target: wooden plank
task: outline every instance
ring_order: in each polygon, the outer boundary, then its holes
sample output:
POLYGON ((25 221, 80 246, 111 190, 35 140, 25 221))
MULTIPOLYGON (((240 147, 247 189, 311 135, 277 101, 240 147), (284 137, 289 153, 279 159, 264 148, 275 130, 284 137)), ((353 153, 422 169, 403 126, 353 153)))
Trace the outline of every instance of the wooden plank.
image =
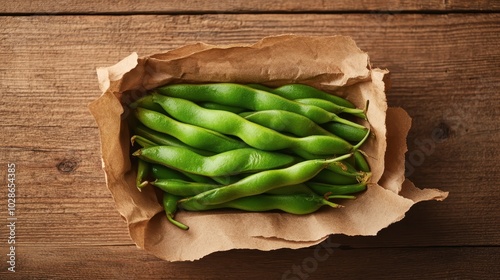
POLYGON ((212 254, 198 261, 169 263, 147 254, 132 246, 78 247, 59 248, 37 247, 19 247, 18 252, 18 262, 15 273, 6 272, 6 264, 2 261, 0 277, 13 279, 99 279, 223 279, 230 275, 230 279, 282 279, 286 280, 307 279, 375 279, 497 279, 500 274, 499 262, 500 251, 499 247, 459 248, 396 248, 344 250, 326 242, 308 249, 294 250, 280 250, 265 252, 250 250, 235 250, 212 254))
POLYGON ((93 1, 63 0, 56 3, 46 0, 36 0, 28 2, 24 1, 8 2, 0 7, 0 13, 34 13, 38 14, 69 13, 83 14, 88 13, 96 14, 103 13, 125 13, 129 14, 144 13, 246 13, 273 12, 345 12, 388 11, 395 12, 406 11, 417 12, 440 11, 499 11, 500 3, 494 0, 480 0, 476 1, 456 0, 418 2, 407 0, 390 0, 386 1, 376 0, 352 1, 292 0, 292 1, 281 0, 270 2, 261 0, 237 1, 225 0, 210 2, 193 0, 181 1, 163 1, 159 0, 137 1, 128 0, 124 1, 119 0, 105 1, 93 1))
MULTIPOLYGON (((50 247, 71 244, 131 244, 125 225, 114 208, 112 198, 106 189, 99 154, 99 140, 96 125, 85 105, 99 96, 94 67, 111 65, 133 51, 146 55, 200 41, 217 44, 254 42, 266 35, 288 33, 315 35, 351 35, 361 48, 370 54, 373 66, 391 69, 393 86, 387 96, 391 105, 404 107, 415 118, 409 139, 409 162, 414 169, 410 176, 418 186, 439 188, 452 192, 444 203, 424 203, 415 207, 402 222, 383 230, 379 237, 339 239, 344 244, 354 247, 381 246, 479 246, 500 244, 498 201, 500 197, 495 184, 499 180, 498 149, 500 134, 497 122, 499 118, 498 106, 499 70, 500 55, 498 51, 500 20, 499 14, 425 15, 405 14, 387 15, 375 14, 329 15, 325 14, 267 15, 194 15, 172 16, 61 16, 1 17, 0 44, 0 120, 0 166, 2 182, 6 179, 5 166, 9 161, 17 164, 18 201, 19 238, 25 246, 40 245, 50 247), (416 151, 424 151, 419 143, 432 141, 434 149, 421 159, 416 151), (435 131, 442 132, 437 140, 433 136, 435 131)), ((0 236, 7 236, 6 227, 0 227, 0 236)), ((6 188, 0 188, 0 197, 6 197, 6 188)), ((5 220, 7 213, 1 211, 0 218, 5 220)))

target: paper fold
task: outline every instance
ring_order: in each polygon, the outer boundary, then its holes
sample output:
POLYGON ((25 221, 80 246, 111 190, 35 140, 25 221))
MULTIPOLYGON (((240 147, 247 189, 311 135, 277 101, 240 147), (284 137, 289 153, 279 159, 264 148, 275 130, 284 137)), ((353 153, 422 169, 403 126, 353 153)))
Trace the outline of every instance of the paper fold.
POLYGON ((406 150, 406 137, 412 121, 402 108, 387 108, 384 79, 388 71, 371 68, 368 55, 359 49, 351 38, 342 36, 323 37, 285 35, 265 38, 255 44, 245 45, 214 46, 200 43, 186 46, 167 52, 140 58, 134 53, 112 66, 97 69, 99 86, 104 95, 88 105, 99 126, 103 164, 107 185, 114 198, 117 209, 127 222, 131 237, 138 246, 163 259, 171 261, 195 260, 214 252, 235 249, 248 249, 271 250, 281 248, 301 248, 320 243, 333 234, 360 235, 376 235, 378 231, 401 219, 414 203, 426 200, 443 200, 448 194, 434 189, 420 190, 404 177, 404 154, 406 150), (369 99, 368 117, 373 135, 362 149, 367 154, 373 173, 368 189, 355 200, 343 203, 346 207, 342 209, 323 209, 311 215, 299 216, 282 213, 244 213, 236 211, 215 211, 194 213, 181 211, 177 214, 177 219, 190 225, 190 230, 185 232, 167 222, 155 190, 149 186, 140 192, 134 187, 135 167, 130 155, 127 105, 154 88, 166 84, 179 82, 188 83, 223 82, 248 83, 260 83, 270 86, 277 86, 289 83, 300 83, 307 84, 346 98, 362 109, 369 99))

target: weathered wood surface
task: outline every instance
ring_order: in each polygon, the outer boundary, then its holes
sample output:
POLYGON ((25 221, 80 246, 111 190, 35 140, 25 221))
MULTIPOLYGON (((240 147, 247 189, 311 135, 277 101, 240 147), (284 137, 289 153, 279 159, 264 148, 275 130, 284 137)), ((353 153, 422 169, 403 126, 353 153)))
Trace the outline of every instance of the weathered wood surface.
POLYGON ((435 248, 399 248, 347 249, 337 248, 335 243, 324 246, 316 246, 308 249, 296 250, 278 250, 264 253, 250 250, 219 252, 195 262, 182 262, 168 263, 151 256, 131 246, 74 247, 62 248, 33 247, 29 249, 20 249, 19 253, 25 255, 24 260, 19 266, 20 272, 13 275, 8 279, 69 279, 103 279, 281 279, 286 280, 309 279, 389 279, 419 279, 423 277, 427 279, 497 279, 500 274, 498 249, 490 247, 452 248, 441 247, 435 248))
POLYGON ((51 14, 64 13, 124 13, 128 14, 139 13, 177 13, 181 14, 190 13, 246 13, 275 12, 292 13, 315 12, 356 12, 389 11, 397 12, 404 11, 444 12, 463 11, 499 11, 500 3, 495 0, 478 0, 474 1, 462 0, 425 1, 395 0, 330 1, 318 0, 278 0, 271 2, 263 0, 240 0, 200 1, 196 0, 176 1, 149 0, 145 1, 122 0, 98 1, 63 0, 57 2, 45 0, 33 0, 31 1, 6 1, 0 8, 0 13, 29 13, 40 14, 47 13, 51 14))
MULTIPOLYGON (((429 202, 416 205, 404 220, 383 230, 377 237, 333 237, 333 242, 357 249, 342 251, 320 264, 310 278, 325 278, 332 275, 356 278, 416 277, 423 274, 422 267, 428 267, 429 278, 487 278, 498 273, 498 260, 500 240, 498 203, 499 159, 500 55, 500 16, 496 13, 437 14, 298 14, 127 15, 123 16, 90 15, 70 16, 0 16, 0 166, 2 186, 6 186, 6 167, 9 162, 16 163, 18 272, 14 275, 19 279, 42 277, 89 279, 92 275, 104 278, 162 276, 169 278, 216 279, 229 275, 233 278, 278 278, 294 264, 301 264, 314 250, 280 250, 271 252, 240 251, 216 254, 196 263, 167 264, 134 248, 128 236, 125 224, 114 207, 113 199, 106 188, 100 160, 99 137, 96 125, 86 105, 99 96, 94 67, 111 65, 134 51, 146 55, 200 41, 217 44, 254 42, 267 35, 287 33, 314 35, 351 35, 361 48, 369 53, 373 66, 391 70, 392 89, 388 92, 389 105, 404 107, 414 119, 408 140, 410 176, 417 186, 438 188, 451 192, 445 203, 429 202), (431 151, 425 151, 421 143, 427 143, 431 151)), ((7 189, 0 188, 0 221, 6 221, 7 189)), ((8 248, 6 241, 2 241, 0 279, 6 272, 5 254, 8 248)), ((0 224, 0 237, 8 236, 7 226, 0 224)))

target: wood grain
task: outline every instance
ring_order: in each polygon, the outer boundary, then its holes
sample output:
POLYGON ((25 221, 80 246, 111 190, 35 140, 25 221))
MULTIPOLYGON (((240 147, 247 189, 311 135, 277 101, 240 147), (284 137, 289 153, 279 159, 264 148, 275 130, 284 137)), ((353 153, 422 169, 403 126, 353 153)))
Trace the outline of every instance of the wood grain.
MULTIPOLYGON (((498 202, 500 198, 496 185, 499 180, 500 140, 499 120, 500 54, 497 47, 500 42, 500 15, 495 13, 435 15, 415 14, 250 14, 87 16, 0 16, 0 131, 0 166, 2 185, 6 180, 6 163, 16 162, 17 203, 19 251, 28 274, 37 271, 48 277, 63 278, 71 268, 83 278, 98 272, 110 277, 115 273, 132 273, 137 269, 147 275, 172 272, 173 278, 201 277, 218 278, 211 266, 219 262, 227 264, 234 259, 240 265, 249 258, 251 263, 264 263, 260 273, 273 272, 273 264, 285 269, 303 260, 311 250, 262 253, 251 251, 219 254, 196 270, 188 264, 180 264, 176 269, 132 248, 125 224, 114 207, 113 199, 106 188, 99 153, 99 137, 96 125, 86 106, 99 95, 94 68, 113 64, 133 51, 146 55, 201 41, 214 44, 252 43, 267 35, 290 33, 313 35, 351 35, 362 49, 368 52, 375 67, 388 68, 391 72, 392 87, 388 93, 388 104, 405 108, 414 119, 409 137, 408 165, 414 169, 408 174, 418 187, 439 188, 451 192, 447 201, 423 203, 415 206, 404 220, 383 230, 377 237, 333 237, 336 242, 352 248, 366 248, 346 251, 331 265, 341 262, 340 271, 345 275, 354 268, 349 264, 364 257, 362 272, 373 277, 375 272, 410 274, 419 271, 414 267, 398 272, 391 265, 401 259, 408 263, 448 262, 450 269, 430 268, 431 276, 450 278, 471 275, 486 276, 498 253, 498 247, 474 248, 409 249, 416 246, 500 246, 498 202), (53 265, 57 268, 54 275, 46 268, 53 265), (128 266, 138 258, 140 265, 128 266), (477 261, 465 261, 473 254, 477 261), (289 260, 268 262, 275 258, 289 260)), ((320 276, 329 275, 330 269, 322 265, 320 276)), ((7 228, 0 225, 0 236, 7 236, 7 228)), ((7 188, 0 188, 0 197, 6 197, 7 188)), ((7 211, 0 211, 0 220, 5 220, 7 211)), ((236 276, 247 276, 233 269, 236 276)))
POLYGON ((183 262, 169 263, 158 259, 139 250, 132 246, 121 246, 52 248, 42 247, 20 248, 19 253, 23 258, 18 267, 19 272, 7 274, 2 266, 0 277, 8 275, 10 279, 67 279, 70 274, 72 279, 281 279, 285 280, 308 279, 386 279, 497 279, 500 274, 498 263, 500 259, 500 248, 385 248, 348 250, 336 247, 332 244, 300 250, 283 249, 269 252, 262 252, 250 250, 234 250, 226 252, 215 253, 195 262, 183 262))
POLYGON ((13 1, 5 3, 0 8, 0 13, 8 14, 13 13, 48 14, 67 13, 84 14, 88 13, 95 14, 106 13, 127 14, 150 13, 166 13, 170 14, 185 13, 246 13, 279 12, 291 13, 304 12, 377 12, 383 11, 400 12, 431 12, 470 11, 500 11, 500 2, 493 0, 479 0, 475 1, 459 0, 431 1, 389 0, 385 1, 377 0, 352 1, 294 0, 279 0, 271 2, 260 0, 239 1, 223 0, 214 2, 210 1, 189 0, 183 1, 163 1, 159 0, 137 1, 127 0, 93 1, 64 0, 55 2, 44 0, 34 0, 32 1, 13 1))

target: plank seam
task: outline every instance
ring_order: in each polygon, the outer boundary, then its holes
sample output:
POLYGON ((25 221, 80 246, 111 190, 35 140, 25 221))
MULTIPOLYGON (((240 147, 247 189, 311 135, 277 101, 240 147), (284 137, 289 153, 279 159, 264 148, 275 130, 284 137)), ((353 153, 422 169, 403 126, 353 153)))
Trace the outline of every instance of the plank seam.
POLYGON ((167 11, 163 12, 151 11, 134 11, 128 12, 124 11, 118 12, 37 12, 33 13, 15 12, 0 13, 0 17, 15 16, 122 16, 145 15, 168 15, 172 16, 193 15, 266 15, 281 14, 285 15, 292 14, 341 14, 357 14, 361 15, 365 14, 380 15, 386 15, 403 14, 407 15, 418 14, 438 15, 459 14, 495 14, 500 13, 500 9, 496 9, 494 10, 375 10, 371 11, 353 10, 332 11, 316 10, 288 11, 273 10, 267 11, 253 11, 249 10, 235 11, 167 11))

